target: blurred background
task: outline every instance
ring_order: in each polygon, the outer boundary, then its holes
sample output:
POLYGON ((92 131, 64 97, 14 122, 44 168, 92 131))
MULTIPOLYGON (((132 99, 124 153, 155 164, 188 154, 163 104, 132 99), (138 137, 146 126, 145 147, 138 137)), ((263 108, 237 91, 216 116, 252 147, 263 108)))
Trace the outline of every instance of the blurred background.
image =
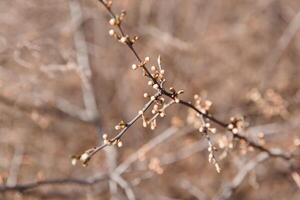
MULTIPOLYGON (((267 159, 251 168, 253 160, 261 158, 261 154, 248 148, 246 144, 235 142, 232 149, 226 147, 230 137, 219 127, 213 140, 220 149, 218 158, 222 171, 219 175, 209 162, 206 141, 188 122, 190 114, 186 109, 176 105, 168 108, 166 117, 158 121, 158 127, 153 131, 142 127, 142 121, 138 121, 124 136, 122 148, 108 148, 96 154, 87 167, 72 166, 70 156, 79 154, 99 143, 99 122, 103 132, 111 136, 116 134, 114 127, 121 120, 128 121, 142 108, 146 101, 143 97, 144 92, 153 93, 140 71, 130 71, 130 66, 136 62, 132 52, 109 36, 108 12, 95 0, 0 0, 0 184, 12 186, 46 180, 66 180, 75 178, 82 180, 98 180, 107 173, 115 178, 101 180, 93 184, 49 184, 23 192, 0 192, 0 199, 20 199, 24 200, 43 199, 163 199, 300 199, 300 175, 290 173, 287 163, 279 159, 267 159), (246 165, 250 168, 243 177, 246 165)), ((124 25, 127 34, 140 36, 135 48, 144 56, 149 56, 151 64, 156 64, 159 54, 166 73, 167 85, 186 91, 181 98, 192 101, 195 93, 213 102, 212 113, 218 118, 228 122, 231 116, 245 116, 248 126, 244 134, 269 147, 280 148, 287 152, 299 150, 300 138, 300 1, 292 0, 113 0, 113 9, 119 14, 124 8, 127 12, 124 25)))

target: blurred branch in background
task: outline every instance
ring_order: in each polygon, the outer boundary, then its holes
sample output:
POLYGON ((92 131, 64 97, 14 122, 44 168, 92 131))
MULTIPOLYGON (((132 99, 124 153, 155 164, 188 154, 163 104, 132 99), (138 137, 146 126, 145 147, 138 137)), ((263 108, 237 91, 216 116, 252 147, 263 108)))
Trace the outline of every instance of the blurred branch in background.
POLYGON ((269 158, 268 154, 264 153, 261 153, 253 159, 248 162, 242 167, 241 168, 234 178, 231 183, 225 185, 221 191, 219 195, 214 198, 216 200, 223 200, 230 199, 233 194, 242 183, 248 174, 257 167, 257 165, 263 162, 269 158))

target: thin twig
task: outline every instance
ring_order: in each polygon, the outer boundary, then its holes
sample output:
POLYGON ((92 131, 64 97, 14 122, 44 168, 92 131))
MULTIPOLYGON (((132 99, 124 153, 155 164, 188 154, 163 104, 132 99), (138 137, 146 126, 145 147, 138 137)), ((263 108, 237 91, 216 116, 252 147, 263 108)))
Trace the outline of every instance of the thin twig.
POLYGON ((39 181, 28 183, 20 184, 13 186, 4 185, 0 185, 0 192, 5 192, 14 191, 23 192, 29 190, 38 188, 44 186, 64 185, 73 185, 90 186, 98 183, 102 181, 104 181, 108 179, 108 175, 104 174, 97 177, 95 177, 88 179, 78 179, 74 178, 66 179, 55 179, 51 180, 39 181))

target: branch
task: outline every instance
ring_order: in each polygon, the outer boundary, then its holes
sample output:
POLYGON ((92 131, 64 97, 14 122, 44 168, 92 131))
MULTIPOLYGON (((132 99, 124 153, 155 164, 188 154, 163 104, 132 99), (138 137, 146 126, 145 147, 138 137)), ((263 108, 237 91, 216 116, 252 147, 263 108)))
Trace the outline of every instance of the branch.
POLYGON ((9 192, 11 191, 22 192, 33 189, 39 188, 43 186, 65 185, 71 185, 90 186, 96 184, 102 181, 104 181, 108 179, 108 176, 105 174, 98 177, 96 177, 89 179, 78 179, 74 178, 66 179, 57 179, 40 181, 29 183, 19 184, 12 186, 4 185, 0 185, 0 192, 9 192))
POLYGON ((234 178, 230 184, 224 187, 218 196, 213 199, 218 200, 223 200, 230 199, 232 195, 236 190, 242 183, 248 174, 257 167, 257 165, 263 162, 269 158, 270 158, 268 154, 266 153, 261 153, 253 159, 248 162, 238 173, 234 178))
MULTIPOLYGON (((110 35, 128 47, 128 48, 133 54, 138 62, 138 64, 133 64, 131 69, 135 70, 139 68, 143 70, 145 77, 149 78, 148 85, 152 86, 154 90, 157 90, 156 96, 152 96, 151 99, 141 112, 128 123, 122 123, 122 129, 113 139, 107 139, 107 136, 104 137, 104 144, 88 150, 80 156, 75 157, 77 160, 81 160, 85 165, 95 153, 109 145, 117 145, 122 144, 120 140, 126 131, 130 128, 132 124, 136 122, 151 105, 153 103, 160 100, 163 106, 163 110, 153 109, 154 119, 156 119, 157 113, 164 115, 165 105, 165 101, 162 96, 168 97, 173 102, 186 107, 195 111, 198 117, 203 118, 202 128, 200 126, 199 132, 206 133, 206 137, 210 142, 209 132, 214 133, 215 129, 210 127, 210 121, 229 131, 232 133, 234 138, 245 141, 250 146, 251 146, 257 150, 267 153, 269 156, 283 159, 288 161, 292 159, 292 155, 287 155, 283 153, 275 152, 268 149, 263 146, 252 141, 245 136, 240 134, 240 124, 242 120, 233 117, 229 123, 224 122, 216 118, 209 113, 209 110, 211 103, 206 101, 204 106, 199 105, 195 105, 190 102, 180 99, 179 96, 184 90, 177 91, 173 88, 165 89, 163 85, 165 83, 164 74, 164 70, 162 70, 160 63, 160 58, 158 58, 158 70, 155 66, 151 66, 151 71, 146 67, 150 59, 148 56, 143 60, 135 48, 134 45, 138 38, 137 36, 131 38, 130 36, 126 34, 122 26, 122 22, 126 14, 124 10, 119 16, 112 11, 112 1, 98 0, 107 10, 111 17, 109 24, 117 28, 118 32, 112 29, 109 32, 110 35)), ((213 160, 213 163, 216 167, 218 172, 218 164, 214 156, 214 149, 211 144, 208 149, 213 160)), ((199 98, 195 99, 200 102, 199 98)), ((144 95, 148 97, 148 94, 144 95)))

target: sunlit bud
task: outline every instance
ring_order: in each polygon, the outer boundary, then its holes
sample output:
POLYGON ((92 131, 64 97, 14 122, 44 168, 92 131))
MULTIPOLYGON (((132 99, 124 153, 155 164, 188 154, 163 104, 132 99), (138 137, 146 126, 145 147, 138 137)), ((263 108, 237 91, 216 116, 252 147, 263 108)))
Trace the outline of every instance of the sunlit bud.
POLYGON ((158 84, 154 84, 153 87, 154 89, 158 89, 159 85, 158 87, 158 84))
POLYGON ((115 31, 112 29, 109 30, 109 35, 111 36, 115 35, 115 31))
POLYGON ((118 141, 117 145, 119 148, 123 146, 123 145, 122 141, 118 141))
POLYGON ((156 103, 153 107, 154 110, 158 110, 158 105, 156 103))
POLYGON ((112 1, 110 0, 111 1, 107 1, 106 6, 109 8, 111 8, 112 4, 112 1))
POLYGON ((209 153, 210 152, 212 152, 212 147, 210 145, 208 148, 209 153))
POLYGON ((295 146, 300 146, 300 139, 299 138, 295 138, 293 142, 295 146))
POLYGON ((115 18, 111 18, 109 21, 109 24, 113 26, 116 25, 116 19, 115 18))
POLYGON ((134 36, 133 40, 136 41, 140 38, 138 36, 134 36))
POLYGON ((177 98, 175 98, 175 103, 179 103, 181 101, 177 98))
POLYGON ((160 70, 160 74, 162 74, 162 76, 165 72, 165 70, 160 70))
POLYGON ((239 132, 237 128, 233 128, 232 131, 232 133, 237 134, 239 132))
POLYGON ((86 153, 85 153, 80 156, 80 160, 84 162, 89 158, 89 155, 86 153))
POLYGON ((148 85, 150 86, 153 85, 153 81, 149 80, 151 81, 148 81, 148 85))
POLYGON ((151 96, 151 101, 154 101, 155 99, 155 97, 153 96, 151 96))
POLYGON ((200 131, 202 133, 204 130, 203 126, 202 128, 201 126, 199 129, 199 133, 200 131))
POLYGON ((143 111, 141 110, 137 113, 140 115, 144 114, 143 113, 143 111))
POLYGON ((234 125, 233 124, 229 124, 228 127, 229 129, 233 129, 234 125))
POLYGON ((151 66, 151 71, 155 71, 156 69, 156 67, 155 66, 151 66))
POLYGON ((145 57, 145 62, 149 62, 150 60, 150 58, 149 57, 145 57))
POLYGON ((71 162, 73 166, 75 166, 77 162, 78 159, 76 158, 72 158, 71 162))
POLYGON ((144 93, 143 97, 144 95, 144 99, 145 98, 149 97, 149 94, 148 93, 144 93))
POLYGON ((213 133, 216 133, 216 128, 212 128, 209 130, 213 133))
POLYGON ((107 134, 103 134, 102 137, 105 141, 108 137, 108 135, 107 134))
POLYGON ((135 64, 134 64, 131 66, 133 70, 136 70, 137 69, 137 65, 135 64))
POLYGON ((152 122, 151 120, 150 129, 153 130, 155 129, 157 124, 156 125, 156 121, 155 118, 152 122))
POLYGON ((126 43, 128 38, 126 37, 121 37, 120 42, 122 43, 126 43))
POLYGON ((217 172, 220 173, 221 171, 221 169, 218 163, 215 163, 215 167, 217 172))
POLYGON ((147 127, 147 123, 144 119, 143 122, 143 127, 147 128, 145 127, 147 127))

